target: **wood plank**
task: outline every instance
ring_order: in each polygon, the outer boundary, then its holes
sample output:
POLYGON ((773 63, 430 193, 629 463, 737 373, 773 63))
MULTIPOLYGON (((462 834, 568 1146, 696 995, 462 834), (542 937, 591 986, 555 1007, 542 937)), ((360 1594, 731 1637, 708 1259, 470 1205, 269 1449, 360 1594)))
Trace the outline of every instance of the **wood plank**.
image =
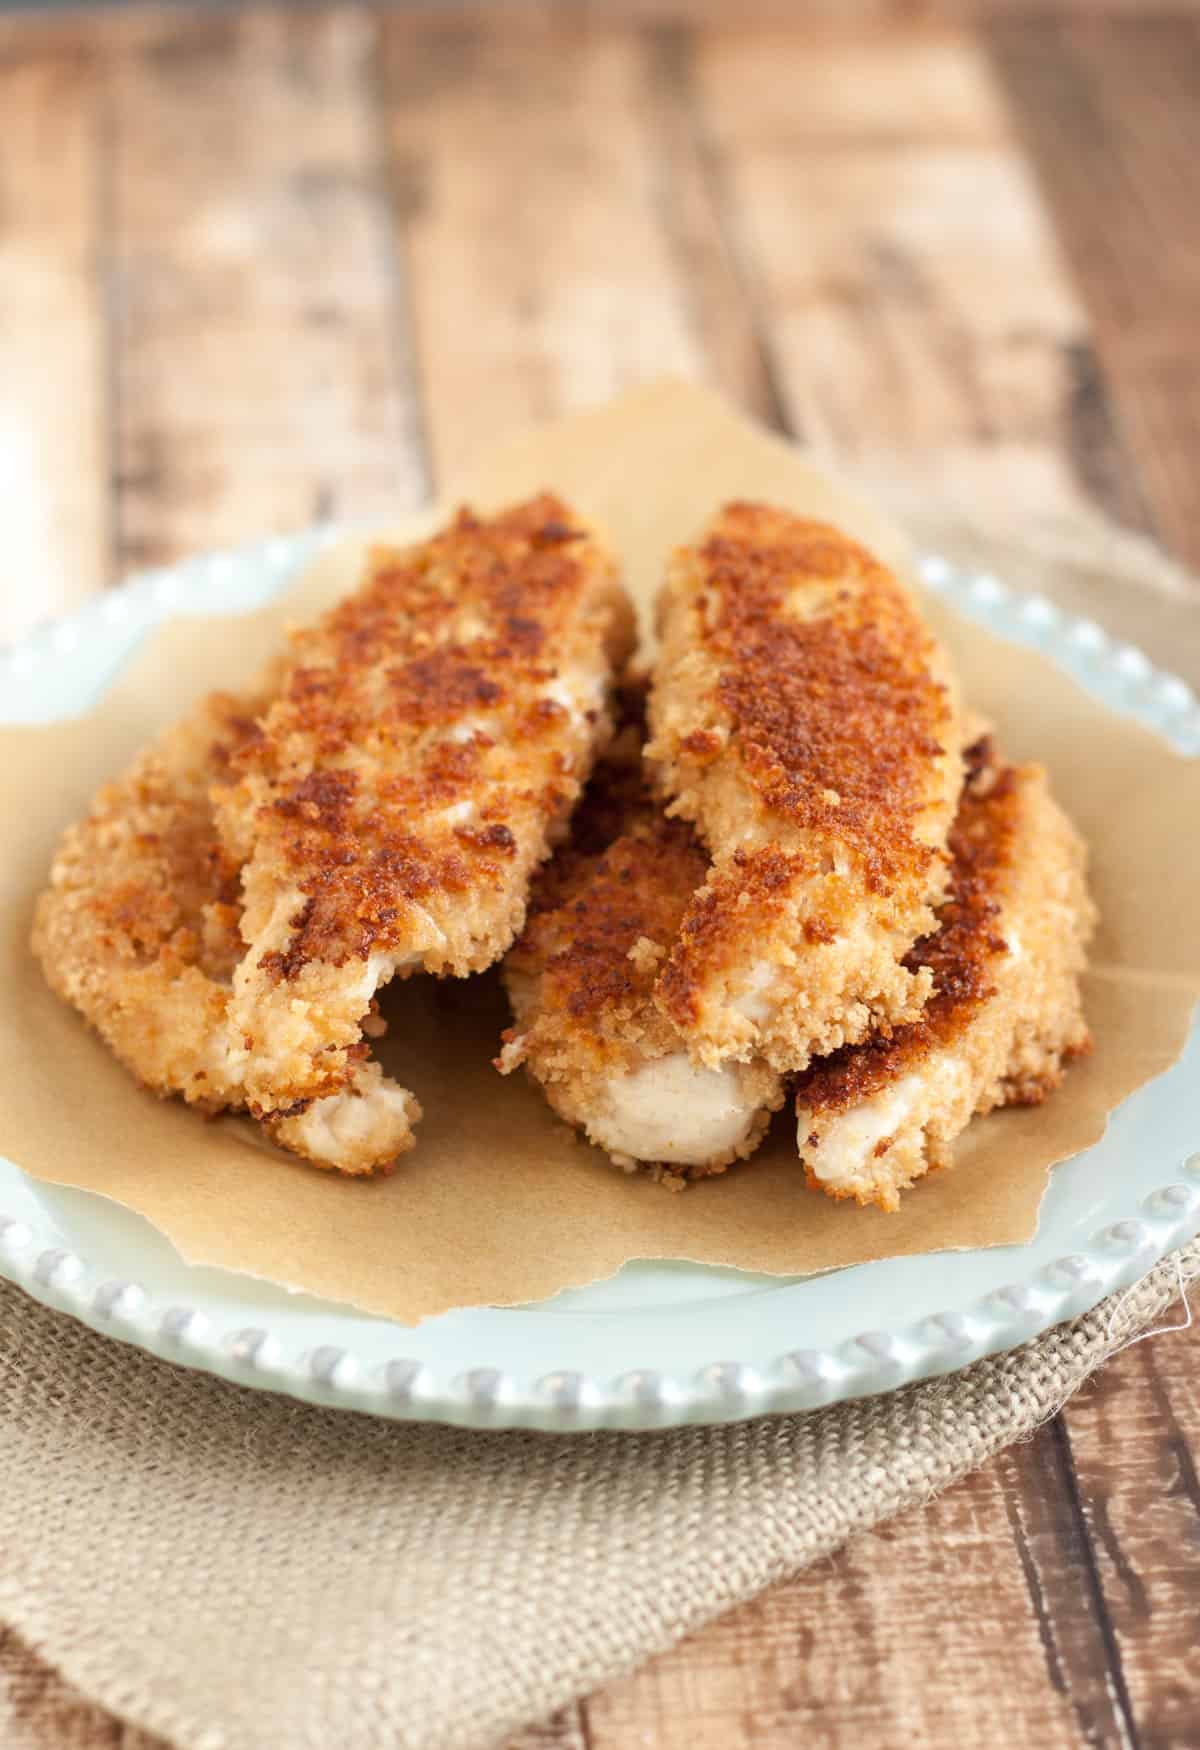
POLYGON ((426 489, 416 396, 404 335, 401 273, 385 190, 375 86, 376 24, 363 7, 134 17, 118 38, 114 61, 114 419, 117 449, 117 541, 122 564, 137 565, 329 516, 385 518, 421 501, 426 489))
POLYGON ((1035 1743, 1040 1750, 1122 1742, 1124 1723, 1105 1683, 1106 1661, 1100 1626, 1088 1608, 1086 1555, 1082 1543, 1060 1516, 1059 1471, 1052 1431, 1043 1429, 1033 1443, 1014 1448, 919 1512, 910 1513, 857 1542, 587 1702, 590 1750, 620 1750, 637 1741, 665 1750, 779 1750, 796 1745, 920 1744, 934 1750, 991 1750, 998 1741, 1035 1743))
POLYGON ((987 38, 998 72, 1005 83, 1094 324, 1100 354, 1117 409, 1135 451, 1149 506, 1162 537, 1192 565, 1200 565, 1200 353, 1195 314, 1200 298, 1200 255, 1196 247, 1196 215, 1200 208, 1200 19, 1181 16, 1159 18, 1000 21, 989 26, 987 38))
MULTIPOLYGON (((1064 1460, 1086 1529, 1095 1589, 1106 1626, 1114 1684, 1136 1726, 1133 1741, 1149 1746, 1200 1743, 1200 1322, 1186 1301, 1167 1315, 1159 1335, 1148 1335, 1113 1361, 1070 1404, 1058 1422, 1064 1460)), ((1200 429, 1176 419, 1165 429, 1167 461, 1182 471, 1200 465, 1200 429)), ((1200 684, 1200 648, 1192 605, 1191 622, 1159 658, 1179 668, 1194 687, 1200 684)), ((1193 338, 1190 359, 1194 382, 1200 339, 1193 338)), ((1128 422, 1137 444, 1138 421, 1128 422)))
MULTIPOLYGON (((1069 1457, 1095 1555, 1096 1575, 1111 1627, 1113 1649, 1141 1742, 1149 1746, 1200 1744, 1200 1323, 1187 1332, 1144 1340, 1115 1361, 1072 1403, 1065 1419, 1069 1457)), ((1182 1310, 1175 1308, 1170 1322, 1180 1322, 1182 1310)))
POLYGON ((648 118, 646 49, 639 38, 573 8, 483 14, 467 20, 438 13, 392 12, 386 17, 386 83, 397 205, 411 269, 412 299, 435 471, 441 479, 510 430, 577 406, 602 401, 629 383, 668 371, 698 373, 702 350, 662 223, 666 194, 656 156, 662 129, 648 118))
MULTIPOLYGON (((965 22, 995 19, 1096 18, 1183 18, 1200 16, 1200 0, 803 0, 802 11, 795 0, 739 0, 736 19, 747 28, 861 28, 914 27, 928 23, 960 28, 965 22)), ((65 37, 88 33, 106 41, 119 36, 131 23, 128 14, 109 8, 99 15, 89 0, 56 0, 36 10, 24 7, 0 12, 0 55, 13 52, 26 56, 56 51, 65 37)), ((514 19, 550 5, 588 5, 613 25, 634 26, 721 24, 730 20, 729 0, 603 0, 602 8, 592 0, 501 0, 506 15, 514 19)), ((435 7, 469 22, 494 19, 498 0, 407 0, 403 0, 403 10, 435 7)), ((170 0, 140 0, 133 22, 138 30, 146 22, 180 16, 170 0)))
POLYGON ((729 191, 695 92, 695 31, 677 22, 661 19, 647 28, 640 40, 646 66, 645 108, 659 175, 658 215, 669 247, 671 266, 688 309, 707 379, 764 423, 777 430, 786 430, 786 415, 766 331, 767 319, 731 220, 729 191))
POLYGON ((109 568, 108 459, 103 294, 99 228, 105 155, 101 94, 93 58, 82 40, 61 36, 55 48, 27 57, 15 52, 0 59, 0 467, 0 500, 4 505, 4 562, 0 577, 0 640, 13 636, 35 621, 72 608, 104 584, 109 568))
MULTIPOLYGON (((1063 269, 984 53, 961 29, 929 28, 789 34, 729 27, 701 32, 697 61, 697 96, 730 192, 741 246, 770 315, 775 361, 790 424, 819 449, 902 478, 937 479, 940 489, 969 503, 980 494, 1048 510, 1072 506, 1113 469, 1102 382, 1094 368, 1084 312, 1063 269)), ((1137 515, 1133 497, 1120 508, 1137 515)))

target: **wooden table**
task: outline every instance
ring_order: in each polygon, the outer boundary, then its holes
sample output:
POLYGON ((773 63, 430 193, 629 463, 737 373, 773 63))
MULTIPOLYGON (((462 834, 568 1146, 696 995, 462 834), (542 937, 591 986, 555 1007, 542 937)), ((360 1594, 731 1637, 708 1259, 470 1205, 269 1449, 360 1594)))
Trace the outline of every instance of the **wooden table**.
MULTIPOLYGON (((5 632, 69 606, 133 568, 325 516, 385 516, 417 503, 467 455, 508 429, 668 369, 704 376, 771 423, 856 463, 1043 512, 1093 501, 1200 566, 1200 13, 1185 4, 993 5, 970 12, 911 4, 673 6, 629 3, 383 13, 360 5, 202 13, 146 11, 0 20, 0 495, 6 524, 0 598, 5 632)), ((1134 1346, 1028 1444, 521 1741, 526 1750, 739 1750, 743 1746, 1200 1745, 1200 1330, 1134 1346)))

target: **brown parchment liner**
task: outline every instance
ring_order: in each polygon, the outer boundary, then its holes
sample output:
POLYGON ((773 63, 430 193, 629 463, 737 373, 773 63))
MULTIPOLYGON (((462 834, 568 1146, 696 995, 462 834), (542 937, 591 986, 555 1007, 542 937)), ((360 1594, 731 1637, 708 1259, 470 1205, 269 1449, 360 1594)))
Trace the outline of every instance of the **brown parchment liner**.
MULTIPOLYGON (((908 1195, 896 1216, 834 1203, 804 1189, 787 1112, 752 1162, 678 1195, 621 1174, 564 1128, 520 1075, 503 1081, 489 1066, 506 1013, 494 974, 466 981, 411 980, 384 999, 392 1030, 379 1055, 426 1109, 417 1146, 389 1179, 347 1182, 276 1154, 240 1119, 212 1122, 140 1091, 72 1011, 50 994, 27 947, 31 905, 63 826, 152 733, 202 691, 247 680, 287 619, 302 618, 355 583, 363 543, 349 542, 328 552, 278 605, 252 616, 174 624, 150 638, 95 711, 69 724, 0 731, 0 813, 8 837, 0 893, 4 971, 0 981, 0 1150, 36 1177, 101 1193, 137 1210, 164 1232, 188 1261, 242 1271, 410 1323, 458 1305, 526 1303, 612 1273, 628 1258, 676 1258, 792 1276, 887 1256, 1025 1241, 1033 1235, 1049 1166, 1095 1141, 1116 1103, 1177 1059, 1200 985, 1200 922, 1193 848, 1200 815, 1200 763, 1175 756, 1159 738, 1101 708, 1047 661, 993 638, 929 601, 974 706, 994 719, 1007 754, 1046 763, 1056 792, 1091 844, 1093 886, 1103 917, 1086 991, 1096 1049, 1045 1107, 999 1114, 971 1126, 953 1171, 933 1175, 908 1195)), ((492 457, 454 494, 489 508, 548 484, 608 525, 642 607, 650 602, 667 552, 728 496, 753 495, 837 522, 902 569, 909 564, 900 535, 791 448, 743 421, 705 391, 668 382, 526 435, 492 457)), ((423 535, 447 506, 385 532, 397 540, 423 535)))

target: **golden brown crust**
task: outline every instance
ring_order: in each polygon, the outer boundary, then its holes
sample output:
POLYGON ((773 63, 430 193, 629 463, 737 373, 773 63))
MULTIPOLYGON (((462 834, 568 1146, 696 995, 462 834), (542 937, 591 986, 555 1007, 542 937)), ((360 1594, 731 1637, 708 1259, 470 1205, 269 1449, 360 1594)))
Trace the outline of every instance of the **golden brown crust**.
POLYGON ((412 549, 375 551, 362 587, 317 624, 295 635, 282 693, 237 761, 238 780, 217 794, 218 816, 225 842, 245 856, 243 933, 250 947, 236 976, 233 1018, 244 1040, 246 1086, 266 1112, 335 1092, 353 1072, 363 1015, 379 982, 417 969, 461 975, 484 968, 505 951, 523 921, 529 878, 561 831, 608 729, 607 703, 612 667, 629 653, 633 618, 610 555, 596 533, 548 492, 488 519, 463 511, 440 534, 412 549))
POLYGON ((874 1021, 897 1022, 917 1014, 928 984, 899 965, 911 944, 928 926, 945 881, 945 841, 960 785, 961 714, 949 665, 900 582, 867 552, 832 528, 760 505, 734 503, 719 514, 696 547, 681 549, 672 563, 661 601, 662 653, 651 696, 649 757, 675 813, 695 822, 713 857, 713 871, 689 910, 657 991, 662 1008, 707 1063, 764 1051, 780 1069, 798 1067, 844 1040, 862 1037, 874 1021), (747 1008, 743 981, 757 951, 777 976, 770 997, 747 1008))
POLYGON ((968 780, 951 835, 952 872, 937 931, 916 944, 907 959, 910 968, 928 968, 936 986, 919 1019, 815 1062, 797 1083, 798 1144, 808 1183, 828 1194, 895 1210, 901 1192, 926 1172, 952 1164, 952 1143, 973 1115, 1010 1103, 1040 1103, 1060 1084, 1067 1064, 1090 1047, 1078 986, 1096 913, 1085 887, 1083 844, 1050 796, 1040 767, 1004 764, 986 736, 967 751, 968 780))
MULTIPOLYGON (((758 505, 730 504, 701 546, 697 558, 705 583, 693 613, 718 671, 716 693, 759 816, 769 816, 774 829, 831 839, 853 851, 871 889, 892 888, 901 877, 926 886, 935 850, 914 833, 914 823, 928 804, 928 764, 943 751, 950 722, 945 686, 931 675, 932 640, 896 579, 864 549, 826 525, 795 519, 758 505), (791 617, 798 578, 803 580, 807 618, 791 617)), ((680 754, 693 759, 696 741, 716 737, 707 729, 682 738, 680 754)))
MULTIPOLYGON (((32 944, 52 988, 79 1010, 138 1081, 163 1098, 178 1094, 207 1113, 248 1107, 227 1023, 232 973, 242 957, 240 869, 218 836, 208 793, 256 733, 255 716, 268 704, 279 670, 275 664, 255 692, 242 698, 217 693, 202 701, 139 756, 125 776, 101 788, 87 816, 67 831, 35 911, 32 944)), ((414 1097, 384 1080, 376 1064, 358 1064, 342 1106, 306 1107, 263 1124, 272 1140, 317 1164, 352 1173, 386 1170, 413 1141, 412 1126, 421 1114, 414 1097)))
MULTIPOLYGON (((610 640, 621 606, 608 559, 560 499, 545 494, 484 522, 463 509, 446 531, 413 550, 377 550, 365 585, 311 629, 294 635, 291 666, 281 695, 236 763, 255 808, 255 838, 267 841, 308 902, 283 954, 269 962, 277 976, 291 979, 312 959, 334 964, 381 949, 407 948, 410 922, 405 902, 456 901, 464 892, 509 885, 519 837, 528 839, 530 816, 562 817, 578 793, 583 765, 579 733, 568 733, 569 705, 547 696, 573 646, 591 636, 593 662, 610 640), (430 816, 487 785, 474 819, 429 831, 430 816), (441 733, 481 719, 479 730, 460 742, 441 733)), ((602 696, 591 709, 594 722, 602 715, 602 696)))
POLYGON ((626 832, 597 859, 579 859, 573 878, 565 881, 555 914, 534 913, 521 944, 536 953, 551 934, 563 940, 543 974, 553 1001, 569 1014, 578 1018, 612 1015, 613 1005, 640 1004, 651 997, 658 961, 652 955, 633 952, 641 941, 661 947, 673 939, 683 910, 694 887, 702 880, 707 864, 684 823, 661 820, 649 813, 643 820, 630 822, 626 832))
POLYGON ((800 1083, 805 1108, 823 1113, 843 1110, 874 1094, 934 1050, 952 1045, 969 1026, 979 1007, 995 994, 997 966, 1009 952, 1003 929, 1004 898, 1019 845, 1025 799, 1017 769, 998 762, 990 737, 967 749, 968 779, 948 842, 952 860, 948 892, 938 913, 938 929, 917 942, 905 960, 910 969, 930 968, 934 989, 918 1020, 834 1053, 811 1066, 800 1083))
POLYGON ((240 957, 240 866, 223 848, 215 829, 207 791, 253 732, 253 716, 269 696, 265 688, 243 699, 214 693, 139 756, 124 776, 100 788, 85 818, 68 829, 55 856, 49 886, 36 905, 32 944, 53 989, 82 1012, 124 1064, 160 1095, 176 1093, 209 1111, 240 1102, 237 1081, 227 1076, 221 1039, 230 976, 240 957))
POLYGON ((694 890, 706 876, 707 858, 687 823, 667 819, 651 795, 641 758, 642 702, 636 690, 628 690, 623 701, 624 728, 600 762, 573 822, 571 837, 536 880, 525 930, 503 964, 516 1024, 506 1031, 498 1066, 505 1074, 523 1063, 560 1115, 581 1126, 622 1165, 646 1164, 669 1187, 718 1171, 753 1152, 783 1094, 782 1080, 758 1064, 739 1068, 731 1082, 734 1098, 747 1102, 745 1128, 731 1141, 723 1137, 693 1160, 665 1166, 655 1160, 651 1143, 642 1148, 613 1144, 613 1083, 681 1052, 683 1040, 654 1002, 655 981, 694 890))
POLYGON ((667 820, 649 792, 641 759, 637 698, 617 737, 600 761, 572 823, 571 838, 545 867, 534 884, 526 927, 504 962, 505 980, 517 1011, 518 1027, 505 1034, 506 1043, 521 1031, 523 1060, 532 1064, 540 1055, 563 1064, 568 1046, 580 1074, 597 1074, 630 1064, 649 1048, 673 1049, 678 1037, 651 1001, 656 975, 694 890, 704 878, 708 860, 687 823, 667 820))

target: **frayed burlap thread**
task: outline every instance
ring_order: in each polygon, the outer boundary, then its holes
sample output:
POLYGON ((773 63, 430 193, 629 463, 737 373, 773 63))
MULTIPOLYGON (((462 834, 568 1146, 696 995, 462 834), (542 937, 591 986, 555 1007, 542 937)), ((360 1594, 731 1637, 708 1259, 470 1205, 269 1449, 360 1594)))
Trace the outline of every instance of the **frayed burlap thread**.
POLYGON ((386 1744, 421 1750, 478 1750, 583 1694, 883 1519, 927 1499, 1050 1416, 1114 1348, 1154 1322, 1200 1272, 1199 1242, 1090 1314, 1021 1349, 939 1381, 805 1415, 659 1434, 564 1437, 398 1426, 245 1391, 114 1344, 0 1286, 0 1543, 5 1553, 0 1615, 73 1686, 115 1713, 187 1750, 366 1750, 386 1744))

